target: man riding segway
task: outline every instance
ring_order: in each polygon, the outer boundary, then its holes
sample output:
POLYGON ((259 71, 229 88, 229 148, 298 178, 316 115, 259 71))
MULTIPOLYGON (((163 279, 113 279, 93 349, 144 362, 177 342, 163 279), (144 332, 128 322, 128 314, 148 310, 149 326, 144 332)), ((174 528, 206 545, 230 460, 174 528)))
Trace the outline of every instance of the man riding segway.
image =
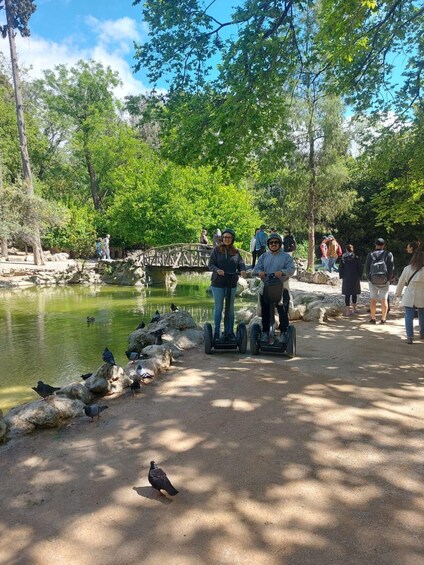
POLYGON ((268 238, 267 243, 269 251, 260 256, 258 262, 253 270, 253 274, 258 274, 264 284, 260 296, 260 300, 262 316, 262 334, 258 324, 252 325, 251 342, 252 353, 258 353, 259 349, 268 350, 273 350, 274 346, 278 349, 286 351, 290 355, 293 351, 295 335, 294 328, 289 331, 289 325, 288 312, 290 299, 288 289, 284 287, 284 283, 295 273, 295 265, 292 257, 282 249, 282 237, 276 233, 271 233, 268 238), (276 307, 279 317, 280 340, 275 342, 274 327, 274 307, 276 307))

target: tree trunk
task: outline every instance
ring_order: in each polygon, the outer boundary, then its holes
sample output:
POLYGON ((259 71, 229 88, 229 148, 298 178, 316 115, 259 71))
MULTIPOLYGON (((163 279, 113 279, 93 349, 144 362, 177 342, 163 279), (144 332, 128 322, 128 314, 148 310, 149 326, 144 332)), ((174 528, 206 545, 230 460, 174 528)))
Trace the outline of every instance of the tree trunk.
POLYGON ((90 186, 91 194, 95 210, 98 211, 101 207, 101 199, 99 193, 99 188, 95 170, 94 169, 91 159, 91 154, 87 147, 84 147, 84 152, 87 169, 90 181, 90 186))
MULTIPOLYGON (((5 6, 11 61, 17 119, 19 138, 20 151, 23 171, 24 182, 26 183, 28 195, 33 196, 34 192, 31 169, 26 137, 22 98, 15 40, 15 34, 13 30, 13 20, 10 13, 9 4, 10 0, 5 0, 5 6)), ((34 255, 34 264, 41 265, 45 264, 38 225, 34 225, 30 243, 33 247, 34 255)))
POLYGON ((315 146, 314 124, 315 108, 316 101, 313 90, 312 93, 308 74, 307 83, 307 92, 306 97, 309 110, 309 119, 307 127, 308 148, 309 146, 308 155, 309 183, 308 192, 307 224, 308 234, 308 260, 307 267, 311 272, 315 272, 315 226, 316 204, 316 179, 315 146))

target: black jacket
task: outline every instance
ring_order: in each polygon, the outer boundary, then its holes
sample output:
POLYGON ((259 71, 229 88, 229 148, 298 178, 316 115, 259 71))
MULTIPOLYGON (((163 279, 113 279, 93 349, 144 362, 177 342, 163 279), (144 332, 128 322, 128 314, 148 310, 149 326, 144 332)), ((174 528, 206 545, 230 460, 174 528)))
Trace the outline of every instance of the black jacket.
POLYGON ((238 273, 246 270, 245 264, 238 250, 235 255, 230 255, 225 249, 225 253, 221 253, 222 246, 216 246, 211 254, 208 266, 209 270, 212 271, 211 286, 215 287, 226 288, 229 284, 231 288, 237 287, 238 273), (217 270, 219 269, 223 270, 225 274, 224 276, 218 275, 217 270), (230 278, 226 275, 235 275, 230 278))
POLYGON ((342 295, 357 295, 361 293, 360 281, 362 272, 362 267, 358 257, 353 253, 347 252, 342 255, 339 267, 339 276, 342 280, 342 295))

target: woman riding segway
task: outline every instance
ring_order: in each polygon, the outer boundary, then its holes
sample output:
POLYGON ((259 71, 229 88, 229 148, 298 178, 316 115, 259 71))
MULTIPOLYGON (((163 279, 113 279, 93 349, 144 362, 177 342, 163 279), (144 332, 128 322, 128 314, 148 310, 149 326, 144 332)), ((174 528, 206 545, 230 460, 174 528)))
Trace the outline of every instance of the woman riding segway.
POLYGON ((210 353, 211 347, 218 348, 237 348, 239 339, 234 332, 234 303, 238 279, 240 273, 244 277, 246 268, 243 260, 239 252, 234 246, 235 234, 234 230, 227 228, 222 232, 222 243, 215 247, 211 254, 208 267, 212 272, 211 283, 211 288, 214 301, 214 334, 210 336, 211 342, 209 347, 209 335, 211 332, 210 324, 205 324, 205 351, 210 353), (225 301, 224 333, 221 336, 221 324, 224 301, 225 301))

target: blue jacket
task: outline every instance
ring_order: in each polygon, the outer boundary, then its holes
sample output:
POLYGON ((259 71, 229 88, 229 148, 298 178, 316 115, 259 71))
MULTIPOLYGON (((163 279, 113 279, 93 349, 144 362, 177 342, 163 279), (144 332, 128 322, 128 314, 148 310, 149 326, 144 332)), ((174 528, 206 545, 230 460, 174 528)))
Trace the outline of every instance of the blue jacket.
POLYGON ((260 250, 262 248, 266 247, 267 243, 268 236, 267 235, 263 230, 260 230, 256 235, 256 250, 260 250))
POLYGON ((274 273, 280 271, 284 273, 283 280, 286 280, 294 274, 295 270, 295 266, 293 258, 281 248, 278 254, 273 254, 269 251, 263 254, 259 257, 258 261, 253 270, 253 273, 258 273, 262 271, 268 274, 274 273))

